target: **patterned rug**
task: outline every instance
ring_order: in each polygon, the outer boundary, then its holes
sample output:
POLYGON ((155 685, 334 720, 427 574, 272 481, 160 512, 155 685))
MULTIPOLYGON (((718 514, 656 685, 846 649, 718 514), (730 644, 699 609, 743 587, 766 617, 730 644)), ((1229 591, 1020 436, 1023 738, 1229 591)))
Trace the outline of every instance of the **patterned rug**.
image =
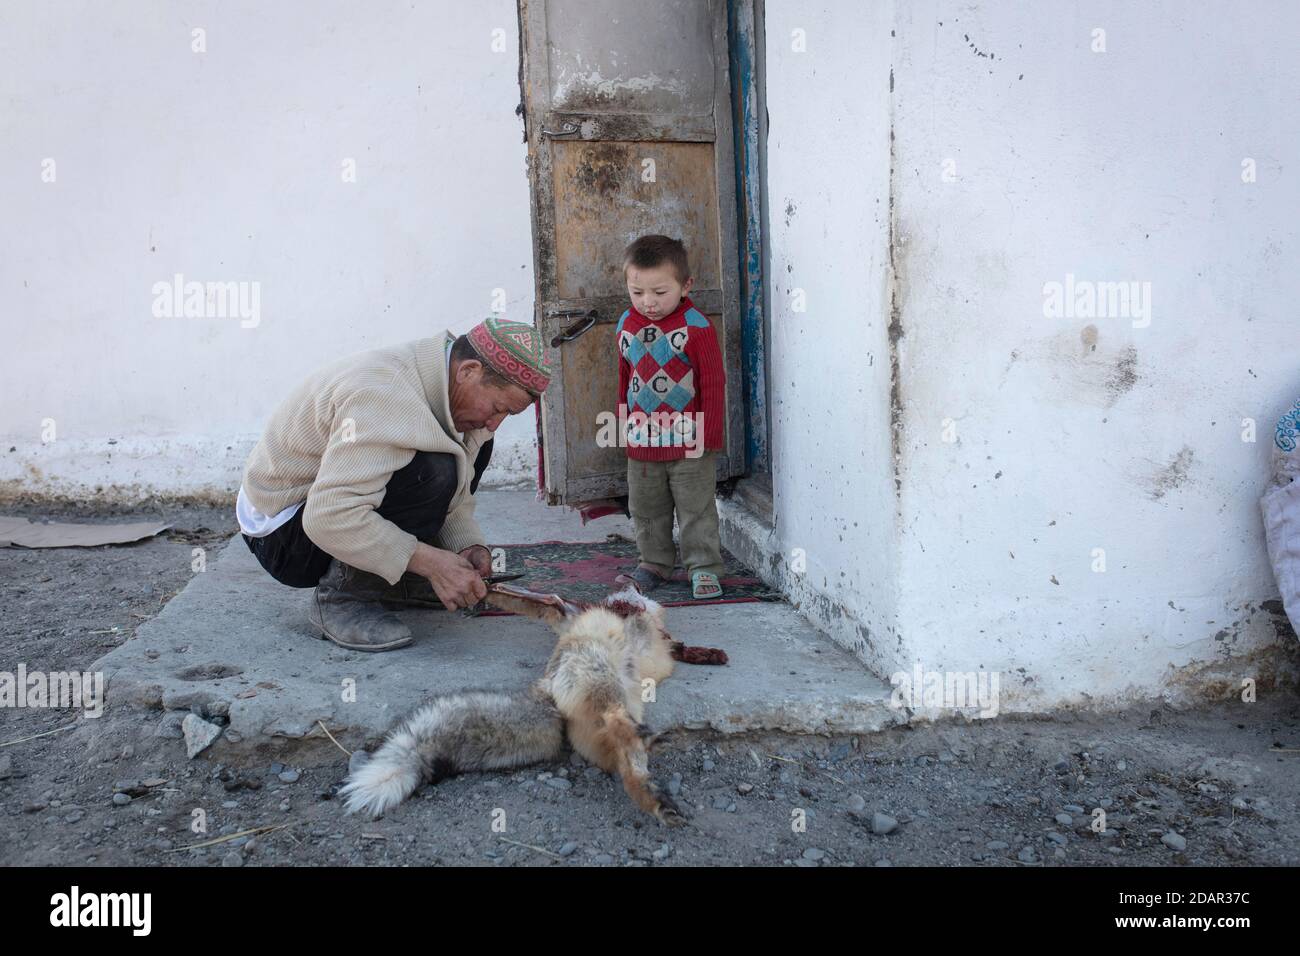
MULTIPOLYGON (((513 583, 541 592, 559 594, 566 598, 598 603, 611 592, 624 587, 614 582, 617 576, 635 567, 638 560, 635 544, 618 536, 611 536, 612 540, 597 543, 555 542, 503 546, 506 552, 504 573, 522 573, 524 577, 513 583)), ((722 553, 725 569, 719 580, 724 594, 712 599, 692 600, 689 578, 685 570, 677 567, 674 577, 647 595, 664 606, 695 605, 784 600, 782 596, 768 587, 724 548, 722 553)))

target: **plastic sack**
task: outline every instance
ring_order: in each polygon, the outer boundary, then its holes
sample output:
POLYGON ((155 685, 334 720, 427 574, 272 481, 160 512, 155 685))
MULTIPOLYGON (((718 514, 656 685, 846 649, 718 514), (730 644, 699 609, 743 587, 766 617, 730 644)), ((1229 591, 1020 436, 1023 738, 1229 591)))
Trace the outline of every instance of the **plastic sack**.
POLYGON ((1271 479, 1260 501, 1268 554, 1281 595, 1284 608, 1294 630, 1300 633, 1300 479, 1300 400, 1280 419, 1275 430, 1271 479))

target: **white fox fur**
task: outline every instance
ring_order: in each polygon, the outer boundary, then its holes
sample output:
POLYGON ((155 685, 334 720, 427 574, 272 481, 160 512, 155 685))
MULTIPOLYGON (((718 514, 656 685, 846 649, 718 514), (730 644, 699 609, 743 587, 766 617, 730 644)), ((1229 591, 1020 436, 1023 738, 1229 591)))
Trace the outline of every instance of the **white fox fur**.
POLYGON ((502 769, 542 760, 563 748, 562 722, 553 708, 524 694, 489 691, 471 691, 442 696, 425 703, 391 732, 383 746, 353 774, 341 792, 348 813, 363 811, 377 817, 403 801, 423 783, 471 769, 502 769))
POLYGON ((370 760, 351 774, 340 792, 348 813, 364 812, 376 817, 395 807, 425 782, 434 782, 461 772, 510 768, 552 759, 562 754, 565 737, 586 760, 621 777, 625 788, 636 804, 665 822, 680 823, 680 812, 648 777, 648 749, 654 738, 643 726, 642 680, 662 681, 672 672, 675 645, 664 629, 664 608, 630 588, 608 597, 603 605, 583 608, 553 595, 542 595, 504 584, 489 588, 489 604, 548 621, 560 636, 543 676, 528 689, 516 692, 481 690, 442 695, 422 705, 392 731, 370 760))

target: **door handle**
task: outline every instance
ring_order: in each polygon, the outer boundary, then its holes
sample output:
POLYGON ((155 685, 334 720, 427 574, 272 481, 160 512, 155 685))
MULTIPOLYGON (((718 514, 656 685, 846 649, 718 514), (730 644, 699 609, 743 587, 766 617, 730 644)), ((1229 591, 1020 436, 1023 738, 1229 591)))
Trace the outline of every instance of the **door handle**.
POLYGON ((576 316, 583 316, 580 321, 570 326, 552 339, 550 344, 554 349, 564 343, 572 341, 589 331, 596 324, 598 317, 597 310, 559 310, 549 311, 545 314, 550 318, 560 318, 576 316))
POLYGON ((555 137, 571 135, 579 131, 579 125, 570 121, 565 121, 559 130, 550 130, 543 127, 541 131, 542 136, 553 138, 555 137))

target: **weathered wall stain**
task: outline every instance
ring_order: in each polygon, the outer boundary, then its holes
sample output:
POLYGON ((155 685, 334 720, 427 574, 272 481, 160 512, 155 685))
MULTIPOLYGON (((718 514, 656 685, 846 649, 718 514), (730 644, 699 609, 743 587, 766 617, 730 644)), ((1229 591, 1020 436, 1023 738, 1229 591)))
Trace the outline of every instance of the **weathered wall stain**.
POLYGON ((677 97, 685 97, 690 91, 683 82, 654 74, 606 79, 598 70, 586 75, 578 76, 566 75, 559 77, 556 86, 556 99, 570 109, 581 108, 592 110, 621 110, 640 108, 645 94, 656 91, 670 93, 677 97))
POLYGON ((1181 487, 1188 481, 1190 469, 1195 457, 1193 450, 1189 446, 1184 446, 1170 462, 1158 471, 1153 477, 1149 495, 1153 500, 1157 500, 1165 496, 1168 492, 1181 487))
POLYGON ((628 157, 624 148, 611 144, 599 144, 583 149, 578 160, 575 176, 578 187, 587 192, 596 193, 607 199, 620 189, 620 179, 626 167, 628 157))
POLYGON ((1271 623, 1278 638, 1284 642, 1291 644, 1297 642, 1298 637, 1287 616, 1282 600, 1272 599, 1261 602, 1261 608, 1271 615, 1271 623))
MULTIPOLYGON (((901 273, 904 257, 901 253, 902 240, 899 234, 896 207, 896 157, 891 98, 890 137, 889 147, 888 250, 890 271, 889 280, 889 315, 888 336, 890 359, 890 434, 896 509, 901 509, 903 410, 899 348, 904 332, 902 321, 902 286, 905 280, 901 273)), ((901 517, 901 510, 896 510, 896 516, 901 517)))
POLYGON ((1095 351, 1099 335, 1097 326, 1090 324, 1081 329, 1080 338, 1083 344, 1085 354, 1095 351))
POLYGON ((1137 365, 1137 353, 1136 348, 1130 345, 1123 350, 1115 361, 1112 372, 1107 380, 1106 385, 1112 396, 1110 404, 1114 405, 1120 398, 1137 384, 1138 376, 1136 369, 1137 365))
POLYGON ((1105 409, 1111 409, 1144 381, 1139 354, 1136 346, 1118 343, 1113 335, 1104 335, 1097 325, 1090 324, 1080 327, 1065 327, 1049 336, 1031 341, 1015 351, 1002 372, 1000 387, 1004 387, 1018 379, 1041 391, 1045 397, 1063 406, 1089 405, 1105 409))

